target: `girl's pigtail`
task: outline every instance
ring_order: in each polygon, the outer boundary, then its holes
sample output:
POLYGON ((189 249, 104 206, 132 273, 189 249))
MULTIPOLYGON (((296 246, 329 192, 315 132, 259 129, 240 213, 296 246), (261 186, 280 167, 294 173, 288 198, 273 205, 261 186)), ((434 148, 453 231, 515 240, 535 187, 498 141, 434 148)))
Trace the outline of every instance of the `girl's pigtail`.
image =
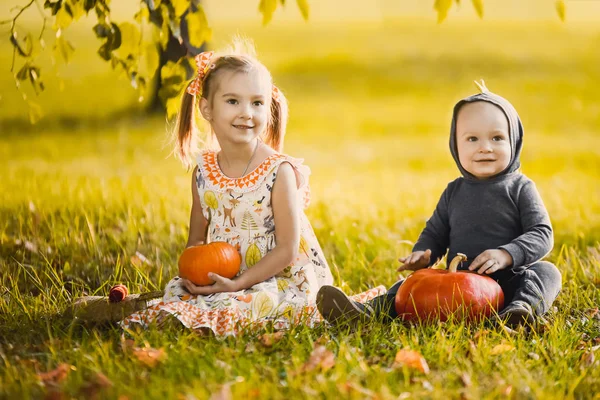
POLYGON ((194 163, 193 157, 194 153, 197 149, 197 137, 194 122, 195 117, 194 112, 196 100, 196 96, 189 94, 187 91, 183 93, 180 110, 178 114, 174 133, 175 145, 174 153, 182 162, 187 169, 191 168, 194 163))
POLYGON ((283 151, 284 136, 286 132, 288 117, 288 106, 287 101, 282 92, 278 91, 277 96, 274 96, 271 102, 271 114, 266 133, 265 143, 275 150, 279 152, 283 151))

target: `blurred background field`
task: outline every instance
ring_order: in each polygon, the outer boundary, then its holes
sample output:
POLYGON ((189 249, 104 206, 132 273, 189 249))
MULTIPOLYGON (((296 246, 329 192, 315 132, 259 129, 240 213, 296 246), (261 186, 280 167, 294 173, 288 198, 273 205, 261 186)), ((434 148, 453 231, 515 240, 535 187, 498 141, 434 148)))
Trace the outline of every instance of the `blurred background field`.
MULTIPOLYGON (((290 101, 290 120, 285 152, 304 159, 312 170, 311 183, 313 202, 308 212, 339 285, 352 292, 395 281, 396 258, 408 253, 447 183, 459 175, 447 147, 452 106, 457 100, 476 91, 473 80, 484 78, 489 88, 512 101, 526 126, 522 171, 536 182, 555 226, 555 249, 548 258, 559 266, 566 286, 557 304, 557 324, 567 323, 573 309, 583 312, 600 302, 600 135, 600 1, 567 1, 567 22, 561 23, 550 2, 486 2, 486 17, 480 21, 466 1, 439 26, 429 2, 380 1, 369 7, 362 2, 311 2, 311 19, 304 23, 292 2, 264 28, 254 2, 245 5, 230 1, 205 3, 213 33, 212 47, 219 48, 237 32, 254 39, 260 57, 290 101)), ((49 55, 41 55, 47 89, 37 100, 45 115, 35 126, 29 123, 28 110, 9 73, 12 53, 6 34, 0 40, 0 279, 1 342, 15 344, 20 334, 32 335, 24 341, 32 346, 48 339, 41 321, 84 292, 105 294, 112 283, 126 282, 133 292, 161 288, 176 272, 176 258, 186 242, 190 203, 190 176, 169 153, 168 126, 163 115, 146 115, 135 91, 95 54, 98 44, 90 29, 94 21, 82 21, 64 32, 77 49, 71 64, 53 66, 49 55), (149 259, 147 264, 135 259, 137 251, 149 259)), ((600 389, 599 371, 582 374, 578 368, 569 369, 581 356, 571 352, 570 334, 599 337, 597 321, 579 322, 556 334, 557 358, 563 353, 561 368, 538 364, 539 371, 515 386, 515 393, 548 397, 556 380, 556 393, 584 396, 600 389), (567 381, 580 378, 577 387, 567 381), (530 384, 529 393, 519 391, 530 384)), ((15 381, 23 366, 8 368, 1 379, 13 390, 26 390, 15 381)), ((484 393, 495 385, 480 373, 472 393, 484 393)), ((437 362, 441 378, 431 380, 436 391, 444 387, 442 361, 437 362)), ((316 393, 334 393, 326 386, 314 382, 316 393)), ((523 362, 521 352, 506 368, 523 362)), ((389 383, 392 394, 402 390, 389 383)), ((42 345, 42 353, 56 345, 42 345)), ((57 359, 56 351, 45 362, 57 359)))

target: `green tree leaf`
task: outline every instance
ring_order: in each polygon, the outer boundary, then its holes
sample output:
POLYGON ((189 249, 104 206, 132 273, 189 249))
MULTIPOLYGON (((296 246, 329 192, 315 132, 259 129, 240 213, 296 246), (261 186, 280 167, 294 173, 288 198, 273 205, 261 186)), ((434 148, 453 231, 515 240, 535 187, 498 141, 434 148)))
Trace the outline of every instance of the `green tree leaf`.
POLYGON ((479 17, 479 18, 483 18, 484 14, 484 9, 483 0, 472 0, 473 7, 474 7, 479 17))
POLYGON ((67 9, 68 5, 64 4, 63 5, 58 11, 56 15, 54 27, 55 30, 68 28, 67 27, 72 23, 73 19, 73 18, 71 14, 67 9))
POLYGON ((263 25, 267 25, 271 20, 274 13, 277 7, 277 0, 261 0, 259 6, 259 10, 263 15, 263 25))
POLYGON ((43 116, 44 115, 42 110, 40 106, 36 103, 30 100, 27 100, 28 108, 28 112, 31 125, 32 124, 36 124, 43 116))
POLYGON ((202 7, 198 7, 198 9, 196 12, 190 13, 186 16, 188 27, 188 32, 189 36, 190 44, 195 47, 200 47, 207 41, 211 40, 212 36, 212 30, 209 28, 208 23, 206 16, 202 7))
POLYGON ((53 50, 54 56, 56 60, 62 60, 66 64, 69 62, 74 51, 75 50, 71 43, 64 38, 61 30, 57 30, 56 37, 53 50))
POLYGON ((299 8, 304 19, 304 20, 308 21, 309 17, 310 8, 309 7, 308 0, 297 0, 297 4, 299 8))
POLYGON ((150 43, 145 46, 143 55, 145 60, 147 72, 148 76, 152 76, 157 69, 159 64, 159 55, 158 50, 155 44, 150 43))
POLYGON ((122 57, 126 57, 131 54, 134 55, 138 55, 140 52, 140 43, 141 35, 138 27, 128 22, 123 23, 119 24, 119 28, 121 33, 121 45, 119 48, 119 52, 122 57))
POLYGON ((171 0, 171 3, 175 12, 175 16, 178 18, 189 8, 190 8, 191 1, 189 0, 171 0))
POLYGON ((556 10, 560 19, 564 22, 566 17, 566 8, 565 1, 563 0, 557 0, 555 4, 556 10))
POLYGON ((449 10, 452 5, 453 0, 435 0, 434 7, 438 14, 438 23, 440 23, 444 21, 447 16, 449 10))

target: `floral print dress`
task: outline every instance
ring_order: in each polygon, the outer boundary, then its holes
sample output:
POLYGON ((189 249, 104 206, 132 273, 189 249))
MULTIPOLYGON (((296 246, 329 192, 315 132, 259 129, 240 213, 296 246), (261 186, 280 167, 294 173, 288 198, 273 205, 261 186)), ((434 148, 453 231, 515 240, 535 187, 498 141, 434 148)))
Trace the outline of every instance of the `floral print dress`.
MULTIPOLYGON (((192 329, 209 328, 219 337, 235 335, 246 329, 271 323, 275 329, 285 329, 294 324, 304 323, 310 326, 322 320, 315 306, 316 293, 322 285, 332 285, 333 278, 320 246, 306 215, 302 211, 300 219, 301 233, 298 255, 294 262, 272 278, 241 291, 208 295, 191 295, 180 285, 179 277, 175 277, 166 285, 164 298, 140 312, 131 315, 120 323, 126 328, 135 323, 145 326, 164 315, 174 315, 187 327, 192 329)), ((279 166, 286 161, 292 165, 296 174, 300 204, 306 209, 310 200, 308 181, 310 170, 301 160, 277 153, 268 157, 253 171, 241 178, 228 178, 219 168, 216 151, 203 151, 199 157, 196 181, 204 216, 209 222, 207 241, 225 241, 237 248, 241 255, 240 274, 253 266, 276 246, 274 218, 271 200, 271 193, 279 166)), ((385 289, 379 287, 355 296, 357 301, 365 301, 379 294, 385 289)))

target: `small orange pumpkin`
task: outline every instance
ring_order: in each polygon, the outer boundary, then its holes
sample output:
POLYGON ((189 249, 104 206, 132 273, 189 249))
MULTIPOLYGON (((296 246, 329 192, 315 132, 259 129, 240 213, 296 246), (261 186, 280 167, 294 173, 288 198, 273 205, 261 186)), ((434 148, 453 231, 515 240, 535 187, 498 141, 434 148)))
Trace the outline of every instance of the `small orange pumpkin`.
POLYGON ((209 285, 215 282, 207 276, 211 272, 230 279, 236 276, 239 271, 241 260, 240 254, 233 246, 226 242, 221 242, 217 241, 206 244, 190 247, 184 250, 179 259, 179 276, 189 280, 195 284, 200 286, 209 285))
POLYGON ((504 302, 504 294, 498 283, 488 276, 481 275, 471 271, 457 271, 458 264, 468 258, 463 254, 460 253, 452 260, 448 270, 433 269, 429 268, 416 271, 410 275, 400 287, 395 297, 395 308, 399 317, 405 321, 429 320, 436 319, 445 321, 453 314, 458 317, 462 317, 469 321, 491 316, 493 312, 503 308, 504 302))

